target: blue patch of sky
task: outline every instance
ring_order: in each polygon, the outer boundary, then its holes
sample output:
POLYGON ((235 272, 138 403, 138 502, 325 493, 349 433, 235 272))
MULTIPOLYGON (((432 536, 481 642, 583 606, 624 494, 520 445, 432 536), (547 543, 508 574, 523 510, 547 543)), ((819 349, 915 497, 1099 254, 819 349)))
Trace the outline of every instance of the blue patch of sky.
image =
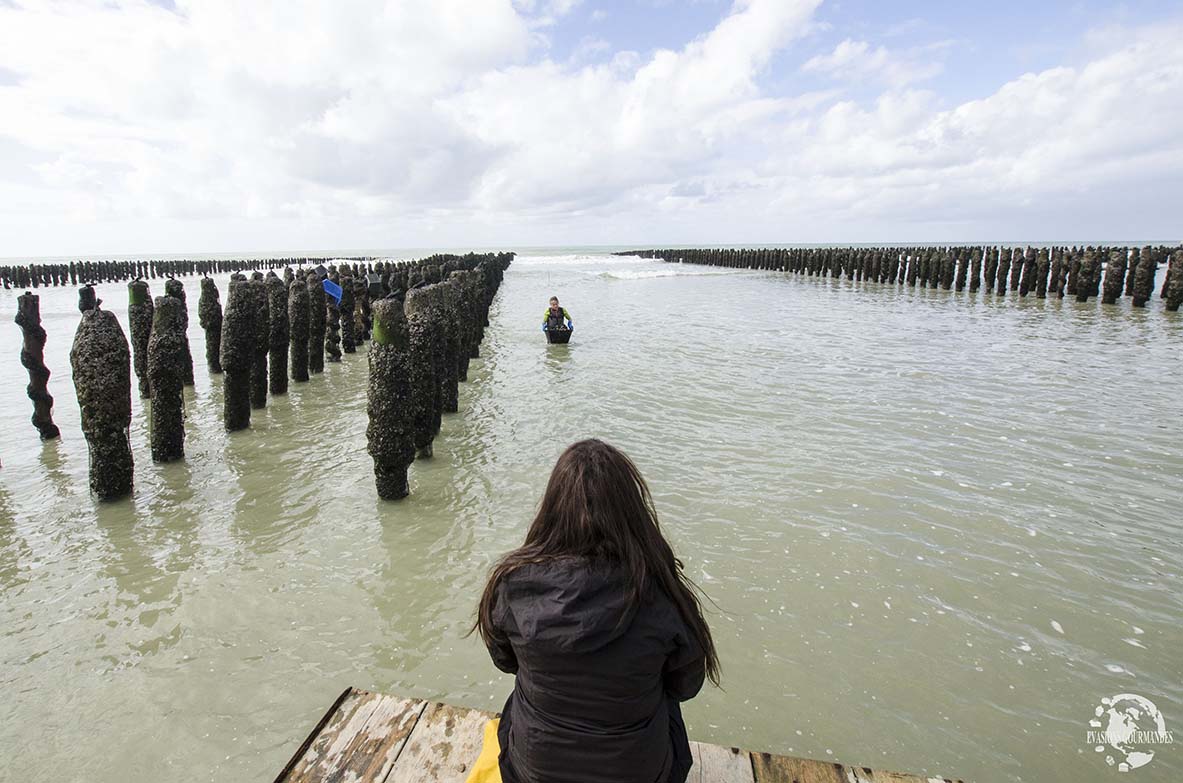
POLYGON ((567 60, 580 49, 586 39, 606 40, 612 50, 599 58, 606 59, 616 52, 631 51, 647 56, 660 49, 678 50, 697 37, 705 35, 727 16, 731 8, 730 0, 584 0, 545 33, 552 43, 547 56, 556 61, 567 60))
POLYGON ((18 85, 24 80, 19 73, 0 65, 0 86, 13 86, 18 85))
MULTIPOLYGON (((988 3, 921 0, 888 3, 881 0, 836 0, 821 4, 814 17, 816 29, 776 54, 760 81, 771 95, 795 95, 811 91, 841 88, 844 96, 862 101, 880 94, 885 86, 874 78, 853 84, 835 81, 824 74, 801 71, 801 66, 812 57, 831 53, 842 40, 866 41, 873 49, 881 46, 916 63, 939 63, 941 70, 911 86, 934 91, 948 106, 992 94, 1003 84, 1022 75, 1062 65, 1077 65, 1092 58, 1085 34, 1112 26, 1134 27, 1182 17, 1183 8, 1177 0, 1140 0, 1136 3, 1115 3, 1098 0, 998 0, 988 3)), ((567 61, 583 49, 582 58, 605 60, 620 51, 636 51, 644 57, 661 48, 676 50, 708 32, 732 11, 730 0, 584 0, 545 33, 551 44, 545 55, 556 61, 567 61), (585 43, 592 39, 607 45, 589 52, 585 43)))

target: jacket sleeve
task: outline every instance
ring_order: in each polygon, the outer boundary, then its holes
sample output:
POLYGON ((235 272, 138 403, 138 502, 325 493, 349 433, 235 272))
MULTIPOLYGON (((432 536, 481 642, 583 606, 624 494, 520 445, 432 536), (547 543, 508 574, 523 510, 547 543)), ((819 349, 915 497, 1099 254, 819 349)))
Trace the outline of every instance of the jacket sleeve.
POLYGON ((705 653, 691 631, 678 618, 679 628, 673 639, 674 649, 667 658, 663 671, 663 683, 666 693, 680 701, 686 701, 694 697, 700 690, 705 680, 705 653))
POLYGON ((504 609, 504 591, 502 586, 498 584, 497 599, 492 611, 494 624, 493 632, 486 645, 494 665, 501 671, 512 674, 516 674, 518 670, 518 664, 516 656, 508 636, 506 625, 513 624, 512 614, 504 609))
POLYGON ((501 671, 512 674, 516 674, 518 670, 518 663, 510 641, 499 633, 487 642, 487 647, 494 665, 501 671))

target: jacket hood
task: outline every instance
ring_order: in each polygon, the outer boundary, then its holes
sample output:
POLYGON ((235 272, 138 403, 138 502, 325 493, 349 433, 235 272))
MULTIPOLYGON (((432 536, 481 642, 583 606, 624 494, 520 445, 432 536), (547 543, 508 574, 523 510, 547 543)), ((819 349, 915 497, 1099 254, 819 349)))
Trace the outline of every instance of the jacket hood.
POLYGON ((497 611, 511 618, 523 640, 533 646, 568 652, 585 653, 597 650, 623 635, 629 629, 637 608, 629 605, 629 590, 623 569, 578 558, 564 558, 558 560, 521 566, 503 577, 497 611))

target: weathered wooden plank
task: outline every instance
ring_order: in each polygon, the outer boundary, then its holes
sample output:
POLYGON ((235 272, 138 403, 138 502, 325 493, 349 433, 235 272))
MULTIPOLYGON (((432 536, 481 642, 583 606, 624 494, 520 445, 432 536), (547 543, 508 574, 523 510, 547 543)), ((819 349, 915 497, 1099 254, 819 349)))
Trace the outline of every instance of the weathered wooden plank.
POLYGON ((938 777, 929 777, 925 778, 918 776, 882 771, 873 771, 867 770, 868 775, 867 780, 871 783, 962 783, 962 781, 938 777))
POLYGON ((859 777, 851 779, 861 783, 962 783, 962 781, 937 777, 923 777, 914 775, 878 770, 873 770, 864 767, 858 769, 859 777))
POLYGON ((372 712, 374 705, 370 694, 350 688, 345 691, 316 727, 277 778, 275 783, 284 783, 295 779, 325 756, 326 751, 347 723, 355 719, 359 710, 363 710, 363 720, 372 712))
POLYGON ((687 779, 688 783, 753 783, 754 778, 751 757, 748 752, 737 749, 694 742, 689 742, 694 763, 687 779))
POLYGON ((438 703, 429 703, 424 710, 386 779, 386 783, 463 783, 481 751, 484 725, 494 714, 478 710, 454 707, 438 703))
POLYGON ((875 770, 865 767, 853 767, 835 763, 775 755, 767 753, 751 753, 756 783, 962 783, 949 779, 933 777, 923 778, 912 775, 875 770))
POLYGON ((333 783, 347 780, 359 783, 380 782, 384 780, 423 710, 425 704, 422 700, 406 699, 356 690, 345 699, 323 727, 304 754, 282 779, 282 783, 333 783))
POLYGON ((368 783, 372 781, 380 783, 385 780, 413 730, 425 706, 422 700, 406 699, 384 695, 363 728, 344 750, 347 757, 345 769, 348 774, 339 779, 368 783))
POLYGON ((778 756, 762 752, 752 754, 755 782, 760 783, 854 783, 859 779, 848 777, 842 765, 798 758, 778 756))

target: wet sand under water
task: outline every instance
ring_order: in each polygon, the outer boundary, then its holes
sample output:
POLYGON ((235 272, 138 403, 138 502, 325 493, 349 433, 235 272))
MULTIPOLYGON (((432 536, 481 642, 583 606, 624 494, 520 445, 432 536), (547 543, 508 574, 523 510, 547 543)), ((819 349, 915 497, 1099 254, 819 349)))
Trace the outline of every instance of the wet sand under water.
MULTIPOLYGON (((69 376, 68 350, 78 318, 73 290, 40 291, 61 442, 42 445, 29 422, 14 291, 2 292, 0 442, 0 780, 269 780, 346 684, 496 710, 511 686, 466 631, 488 565, 522 538, 557 453, 575 438, 601 436, 631 453, 650 483, 666 530, 690 572, 718 606, 710 618, 724 665, 725 691, 709 689, 685 709, 692 737, 716 743, 973 780, 1104 781, 1116 776, 1084 738, 1099 699, 1128 691, 1153 699, 1173 730, 1183 726, 1183 545, 1178 523, 1183 514, 1183 319, 1160 311, 1115 313, 1099 305, 900 289, 858 293, 856 284, 558 252, 520 256, 506 275, 484 345, 429 461, 412 466, 412 498, 392 505, 376 500, 365 444, 365 350, 256 413, 252 430, 228 436, 221 428, 221 384, 206 374, 195 279, 186 279, 197 385, 186 392, 187 461, 163 467, 151 464, 146 420, 138 400, 131 435, 138 469, 134 499, 98 505, 86 493, 87 456, 69 376), (577 326, 570 346, 547 346, 538 325, 550 294, 559 294, 577 326)), ((1183 778, 1183 747, 1176 743, 1135 774, 1141 782, 1183 778)), ((124 285, 99 289, 126 329, 124 285)))

